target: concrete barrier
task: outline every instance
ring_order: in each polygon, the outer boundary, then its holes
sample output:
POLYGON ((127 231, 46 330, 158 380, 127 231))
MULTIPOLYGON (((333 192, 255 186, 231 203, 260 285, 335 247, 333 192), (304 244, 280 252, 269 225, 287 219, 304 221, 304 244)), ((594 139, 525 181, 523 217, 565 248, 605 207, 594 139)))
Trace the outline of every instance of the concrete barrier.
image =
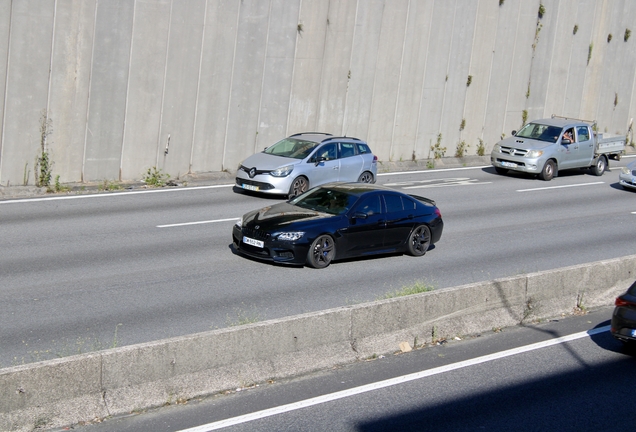
POLYGON ((627 288, 636 276, 636 255, 438 290, 421 294, 344 307, 136 345, 4 369, 0 370, 0 431, 29 431, 37 427, 58 427, 139 410, 261 382, 292 376, 399 350, 400 343, 407 342, 412 346, 430 343, 433 339, 467 335, 569 313, 575 310, 611 305, 615 297, 627 288))

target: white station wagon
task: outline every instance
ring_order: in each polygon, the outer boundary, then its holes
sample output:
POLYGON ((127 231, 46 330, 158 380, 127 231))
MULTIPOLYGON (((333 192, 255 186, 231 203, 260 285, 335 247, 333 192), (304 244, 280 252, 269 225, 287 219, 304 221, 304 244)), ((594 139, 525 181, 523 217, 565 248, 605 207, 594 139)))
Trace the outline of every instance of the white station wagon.
POLYGON ((239 164, 236 176, 236 186, 246 190, 274 194, 285 195, 292 198, 316 186, 335 181, 375 183, 377 172, 377 159, 366 142, 353 137, 335 137, 330 134, 313 132, 307 132, 293 135, 280 141, 261 152, 249 157, 239 164))

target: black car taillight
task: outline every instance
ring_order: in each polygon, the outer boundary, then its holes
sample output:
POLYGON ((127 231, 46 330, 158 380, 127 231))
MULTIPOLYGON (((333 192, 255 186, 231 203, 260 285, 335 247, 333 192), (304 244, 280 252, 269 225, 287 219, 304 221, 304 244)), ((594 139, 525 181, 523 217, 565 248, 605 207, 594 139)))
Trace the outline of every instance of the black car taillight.
POLYGON ((615 306, 620 307, 636 307, 636 303, 632 301, 630 301, 620 297, 617 297, 615 301, 615 306))
POLYGON ((435 211, 435 215, 440 218, 442 217, 441 212, 438 207, 437 209, 436 207, 435 211))

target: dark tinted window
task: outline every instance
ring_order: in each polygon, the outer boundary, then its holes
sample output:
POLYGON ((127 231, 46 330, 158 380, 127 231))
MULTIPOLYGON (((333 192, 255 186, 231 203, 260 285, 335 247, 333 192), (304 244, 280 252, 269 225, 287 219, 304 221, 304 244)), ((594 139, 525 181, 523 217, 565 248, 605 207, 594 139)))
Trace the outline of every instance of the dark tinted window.
POLYGON ((384 197, 387 208, 388 213, 396 212, 400 212, 404 210, 402 200, 400 196, 391 194, 385 194, 384 197))
POLYGON ((628 292, 631 296, 632 295, 636 296, 636 283, 635 281, 629 289, 628 288, 628 292))
POLYGON ((333 214, 342 214, 351 208, 357 199, 356 195, 351 195, 342 191, 318 187, 289 201, 290 203, 300 207, 333 214))
POLYGON ((404 209, 407 210, 412 210, 416 209, 416 202, 410 198, 402 197, 403 205, 404 209))
POLYGON ((381 204, 379 195, 376 195, 364 198, 363 198, 357 206, 355 211, 363 213, 368 215, 379 214, 381 213, 381 204))

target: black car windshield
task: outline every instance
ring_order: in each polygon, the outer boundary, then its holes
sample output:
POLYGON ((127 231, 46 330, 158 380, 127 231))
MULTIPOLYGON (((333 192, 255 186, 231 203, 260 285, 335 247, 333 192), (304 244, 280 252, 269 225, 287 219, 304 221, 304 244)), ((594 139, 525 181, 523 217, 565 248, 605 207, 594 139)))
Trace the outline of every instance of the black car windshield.
POLYGON ((529 123, 516 133, 516 137, 526 138, 554 143, 558 139, 561 132, 562 128, 554 126, 552 126, 536 123, 529 123))
POLYGON ((356 195, 352 195, 340 190, 318 187, 307 192, 289 201, 290 203, 299 207, 336 215, 340 215, 345 213, 354 205, 358 198, 356 195))
POLYGON ((302 140, 291 138, 286 138, 267 148, 264 152, 265 153, 273 155, 297 159, 301 160, 306 158, 318 144, 315 142, 302 140))

